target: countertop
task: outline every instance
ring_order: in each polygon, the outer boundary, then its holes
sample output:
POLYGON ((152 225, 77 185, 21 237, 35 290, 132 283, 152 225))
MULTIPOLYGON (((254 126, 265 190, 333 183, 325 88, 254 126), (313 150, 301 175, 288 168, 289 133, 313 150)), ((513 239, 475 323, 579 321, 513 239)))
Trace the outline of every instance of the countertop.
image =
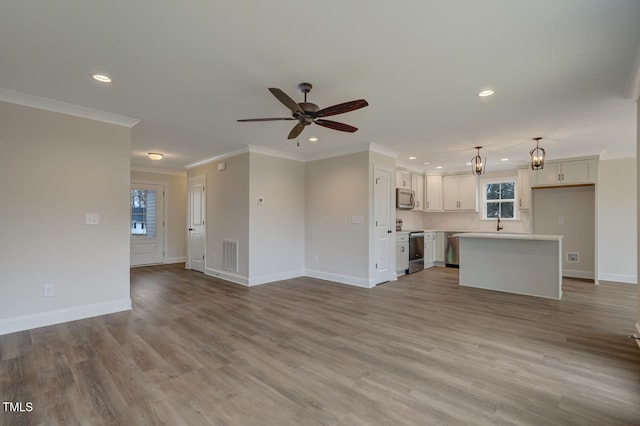
POLYGON ((473 233, 460 233, 453 236, 463 238, 480 238, 503 239, 533 240, 560 240, 564 237, 561 235, 550 235, 536 234, 514 233, 486 232, 477 232, 473 233))

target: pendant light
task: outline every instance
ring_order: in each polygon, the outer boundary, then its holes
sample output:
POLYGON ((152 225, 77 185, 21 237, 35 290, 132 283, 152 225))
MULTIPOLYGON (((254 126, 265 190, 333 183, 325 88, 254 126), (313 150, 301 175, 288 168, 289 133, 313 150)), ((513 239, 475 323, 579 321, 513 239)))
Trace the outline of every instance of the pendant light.
POLYGON ((479 146, 474 148, 478 150, 478 154, 471 160, 471 164, 472 172, 476 175, 480 175, 484 174, 485 170, 486 157, 484 157, 480 156, 480 149, 483 148, 479 146))
POLYGON ((540 170, 544 168, 545 150, 539 147, 539 141, 544 138, 540 137, 533 138, 536 142, 536 147, 530 151, 531 167, 532 170, 540 170))

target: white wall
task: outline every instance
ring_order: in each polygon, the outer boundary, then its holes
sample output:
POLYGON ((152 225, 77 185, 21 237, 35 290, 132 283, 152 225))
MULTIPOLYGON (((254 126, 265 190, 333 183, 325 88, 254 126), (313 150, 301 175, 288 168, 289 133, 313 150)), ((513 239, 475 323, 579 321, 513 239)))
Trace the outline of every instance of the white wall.
POLYGON ((562 247, 563 251, 563 275, 577 278, 595 279, 595 186, 572 187, 537 188, 532 191, 533 225, 533 233, 540 234, 563 235, 562 247), (579 262, 575 263, 566 261, 568 252, 579 253, 579 262))
POLYGON ((368 288, 369 274, 369 151, 363 152, 308 162, 305 168, 306 201, 305 214, 305 275, 341 282, 368 288), (352 216, 362 216, 365 223, 351 224, 352 216))
POLYGON ((131 307, 129 291, 129 212, 130 128, 28 107, 0 102, 0 249, 0 334, 127 309, 131 307), (99 225, 85 226, 85 213, 99 213, 99 225), (55 284, 55 297, 43 298, 44 284, 55 284))
POLYGON ((250 165, 249 214, 249 284, 253 285, 304 275, 305 189, 304 162, 249 152, 250 165), (260 196, 265 202, 259 206, 257 201, 260 196))
POLYGON ((598 168, 598 188, 597 192, 598 220, 598 275, 600 280, 637 283, 637 240, 636 157, 612 160, 600 160, 598 168))
POLYGON ((181 263, 186 261, 186 233, 187 215, 186 211, 187 201, 187 182, 186 173, 180 175, 163 173, 162 171, 154 172, 131 170, 131 182, 146 183, 154 183, 163 184, 165 191, 165 209, 164 213, 165 227, 165 263, 181 263))
POLYGON ((249 193, 250 170, 249 163, 249 152, 202 165, 188 170, 187 177, 206 175, 206 217, 205 221, 207 237, 206 242, 206 274, 217 275, 229 280, 243 284, 248 285, 249 281, 249 228, 250 220, 249 193), (231 272, 223 268, 223 240, 238 241, 238 272, 231 272), (217 170, 218 163, 225 163, 225 170, 217 170))

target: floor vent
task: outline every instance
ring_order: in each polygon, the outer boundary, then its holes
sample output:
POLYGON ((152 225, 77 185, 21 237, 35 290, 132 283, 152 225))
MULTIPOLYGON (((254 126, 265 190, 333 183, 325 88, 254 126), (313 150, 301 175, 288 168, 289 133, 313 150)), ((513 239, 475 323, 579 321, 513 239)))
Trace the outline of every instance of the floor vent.
POLYGON ((223 240, 223 269, 231 271, 238 272, 238 241, 228 240, 223 240))

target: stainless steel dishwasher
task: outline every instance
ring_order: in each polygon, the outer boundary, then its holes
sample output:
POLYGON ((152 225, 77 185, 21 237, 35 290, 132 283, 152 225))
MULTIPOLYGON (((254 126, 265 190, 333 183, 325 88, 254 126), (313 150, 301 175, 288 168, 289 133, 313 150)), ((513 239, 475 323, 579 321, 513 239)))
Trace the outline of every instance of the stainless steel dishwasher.
POLYGON ((453 236, 458 232, 446 232, 445 235, 446 240, 445 259, 445 263, 447 267, 452 267, 459 268, 459 239, 453 236))

